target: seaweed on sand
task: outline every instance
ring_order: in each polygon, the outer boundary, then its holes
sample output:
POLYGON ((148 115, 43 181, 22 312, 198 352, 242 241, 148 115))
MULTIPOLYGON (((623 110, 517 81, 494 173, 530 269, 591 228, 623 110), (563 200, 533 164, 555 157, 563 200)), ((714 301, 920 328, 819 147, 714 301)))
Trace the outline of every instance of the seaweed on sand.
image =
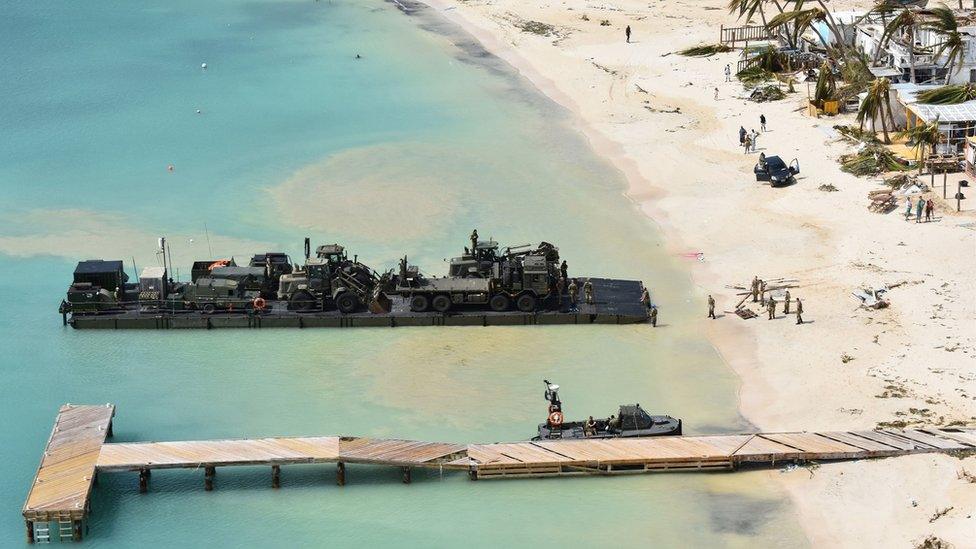
POLYGON ((725 53, 733 50, 730 46, 723 44, 712 44, 708 45, 701 45, 685 49, 678 52, 679 55, 691 57, 708 57, 720 53, 725 53))

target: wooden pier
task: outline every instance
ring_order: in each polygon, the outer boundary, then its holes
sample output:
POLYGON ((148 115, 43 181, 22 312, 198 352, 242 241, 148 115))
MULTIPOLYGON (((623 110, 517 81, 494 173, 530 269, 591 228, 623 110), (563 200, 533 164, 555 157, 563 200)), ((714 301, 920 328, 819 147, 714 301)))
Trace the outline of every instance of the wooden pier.
POLYGON ((560 325, 569 324, 628 324, 644 322, 648 319, 648 310, 640 301, 643 286, 640 281, 592 278, 595 299, 593 304, 585 304, 581 294, 577 308, 571 309, 566 296, 561 305, 534 312, 507 311, 499 312, 469 308, 444 313, 411 311, 405 298, 397 296, 391 297, 392 308, 388 313, 361 312, 344 314, 334 311, 300 312, 288 310, 286 302, 269 301, 267 309, 260 314, 249 314, 243 311, 206 313, 199 311, 147 309, 134 302, 123 309, 94 312, 63 312, 63 322, 77 329, 205 329, 228 328, 343 328, 366 327, 560 325))
POLYGON ((976 452, 976 429, 936 428, 901 430, 839 431, 683 436, 624 439, 555 440, 484 444, 462 444, 354 437, 276 437, 259 439, 105 443, 112 432, 113 405, 87 406, 64 405, 61 409, 23 510, 29 541, 49 541, 54 522, 60 539, 80 540, 90 505, 91 490, 98 473, 138 472, 139 492, 149 492, 152 469, 181 469, 202 470, 205 490, 214 490, 217 467, 244 466, 269 466, 271 487, 279 488, 282 465, 335 463, 337 485, 346 485, 346 463, 400 467, 403 483, 411 482, 410 469, 419 467, 467 472, 471 479, 617 474, 674 471, 732 470, 749 463, 772 465, 783 462, 864 459, 937 452, 976 452))

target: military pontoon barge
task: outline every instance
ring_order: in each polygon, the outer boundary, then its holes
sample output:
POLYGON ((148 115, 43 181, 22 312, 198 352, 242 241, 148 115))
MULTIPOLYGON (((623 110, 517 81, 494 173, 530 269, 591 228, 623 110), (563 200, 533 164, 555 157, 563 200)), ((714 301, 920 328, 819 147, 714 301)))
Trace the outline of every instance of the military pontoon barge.
POLYGON ((638 281, 591 278, 595 297, 594 304, 578 303, 576 310, 571 310, 565 296, 562 306, 530 312, 461 309, 445 313, 411 311, 407 297, 390 296, 390 311, 378 313, 365 311, 345 314, 335 310, 305 312, 290 310, 286 301, 267 300, 265 309, 258 314, 251 310, 218 311, 210 313, 199 310, 145 310, 136 303, 121 303, 117 309, 97 311, 68 311, 63 313, 64 322, 77 329, 170 329, 193 328, 203 329, 226 328, 302 328, 325 327, 340 328, 363 327, 549 325, 564 324, 627 324, 645 322, 648 317, 647 308, 639 301, 644 286, 638 281))

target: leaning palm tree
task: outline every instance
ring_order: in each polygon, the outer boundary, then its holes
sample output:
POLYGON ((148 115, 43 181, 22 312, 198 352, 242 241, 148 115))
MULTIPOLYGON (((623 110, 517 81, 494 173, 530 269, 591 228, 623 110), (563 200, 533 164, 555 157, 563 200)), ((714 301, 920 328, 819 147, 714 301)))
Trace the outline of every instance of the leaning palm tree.
POLYGON ((942 135, 939 129, 939 122, 938 117, 933 121, 928 123, 917 124, 911 128, 899 133, 899 137, 906 138, 909 143, 914 143, 914 148, 918 162, 918 169, 920 175, 926 158, 935 152, 936 147, 941 139, 942 135))
POLYGON ((874 80, 867 89, 867 94, 859 108, 856 119, 860 124, 860 128, 863 132, 865 120, 871 119, 872 131, 876 131, 875 124, 877 120, 881 121, 885 144, 891 144, 886 119, 890 121, 893 129, 895 125, 890 104, 890 81, 883 77, 874 80))
POLYGON ((783 0, 785 4, 791 4, 795 11, 804 11, 803 7, 806 2, 814 3, 818 5, 819 9, 823 16, 822 21, 826 24, 832 35, 835 47, 843 54, 848 49, 844 39, 844 35, 841 31, 827 5, 827 0, 783 0))
POLYGON ((959 23, 952 10, 943 5, 928 10, 932 18, 921 27, 939 34, 942 39, 936 46, 933 58, 937 60, 944 55, 946 59, 943 68, 947 68, 944 84, 949 84, 952 74, 960 70, 966 55, 967 45, 959 31, 959 23))
POLYGON ((829 64, 826 60, 820 68, 815 90, 814 99, 819 106, 823 106, 823 102, 835 99, 837 91, 836 80, 829 64))
MULTIPOLYGON (((779 14, 783 13, 784 9, 781 3, 776 0, 729 0, 727 7, 730 14, 737 13, 737 18, 745 20, 747 25, 758 12, 763 26, 768 28, 768 23, 764 5, 773 4, 779 14)), ((784 33, 790 46, 795 47, 795 41, 790 33, 784 33)))

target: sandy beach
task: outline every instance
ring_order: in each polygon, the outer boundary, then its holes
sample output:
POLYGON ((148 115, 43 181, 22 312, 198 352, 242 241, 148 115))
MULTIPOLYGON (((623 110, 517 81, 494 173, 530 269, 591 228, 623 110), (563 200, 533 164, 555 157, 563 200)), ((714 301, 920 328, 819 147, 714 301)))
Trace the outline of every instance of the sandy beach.
MULTIPOLYGON (((972 279, 976 247, 973 212, 954 213, 954 204, 938 200, 934 223, 905 221, 903 204, 889 215, 868 212, 867 192, 882 188, 879 179, 858 178, 840 171, 837 158, 850 149, 831 126, 852 123, 852 115, 815 119, 805 115, 806 83, 782 101, 761 104, 748 101, 739 82, 725 82, 723 67, 736 62, 740 51, 703 58, 687 58, 674 52, 697 44, 717 42, 720 25, 736 25, 720 0, 693 2, 682 0, 534 3, 511 0, 426 0, 429 5, 473 34, 487 49, 510 63, 541 91, 573 113, 592 146, 626 175, 633 204, 661 226, 675 257, 701 254, 702 261, 687 261, 700 291, 703 329, 740 379, 741 413, 762 430, 869 429, 879 426, 970 425, 976 424, 976 285, 972 279), (731 312, 752 278, 793 280, 792 297, 804 300, 804 325, 779 310, 773 321, 754 304, 758 317, 744 321, 731 312), (798 160, 802 171, 795 185, 776 189, 756 183, 751 171, 759 152, 798 160), (887 285, 891 307, 882 310, 862 309, 851 291, 887 285), (758 130, 761 113, 768 119, 768 131, 760 134, 757 153, 744 154, 738 143, 737 129, 758 130), (716 297, 719 319, 705 319, 707 294, 716 297), (632 43, 625 42, 624 27, 633 28, 632 43)), ((814 546, 915 546, 931 535, 959 547, 972 546, 976 487, 962 472, 976 473, 976 458, 925 455, 761 473, 785 483, 808 538, 814 546)), ((942 197, 940 180, 932 196, 942 197)))

